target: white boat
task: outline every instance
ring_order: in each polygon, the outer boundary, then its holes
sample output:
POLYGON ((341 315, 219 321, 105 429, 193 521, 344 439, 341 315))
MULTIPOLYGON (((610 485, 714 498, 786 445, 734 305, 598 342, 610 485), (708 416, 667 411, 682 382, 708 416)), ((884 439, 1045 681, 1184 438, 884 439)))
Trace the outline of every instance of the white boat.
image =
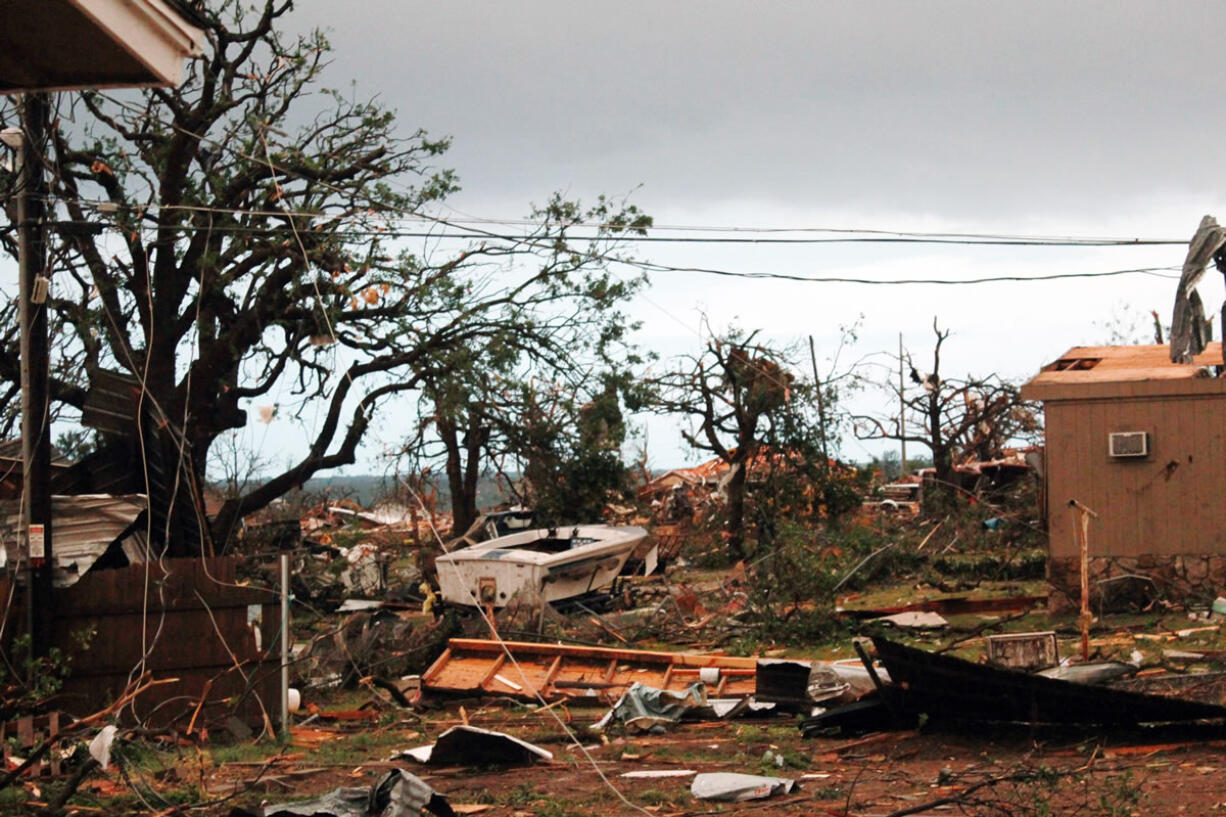
POLYGON ((563 529, 534 529, 503 536, 439 556, 436 565, 441 596, 446 602, 474 606, 504 607, 517 592, 526 591, 540 594, 548 603, 573 598, 604 587, 613 581, 638 543, 648 535, 643 528, 632 526, 582 525, 563 529))

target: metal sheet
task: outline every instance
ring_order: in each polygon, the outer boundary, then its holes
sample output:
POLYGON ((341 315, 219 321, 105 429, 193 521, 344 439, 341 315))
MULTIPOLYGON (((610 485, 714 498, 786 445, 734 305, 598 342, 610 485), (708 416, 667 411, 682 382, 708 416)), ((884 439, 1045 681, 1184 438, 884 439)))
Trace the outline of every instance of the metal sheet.
MULTIPOLYGON (((55 585, 61 588, 75 583, 132 524, 146 507, 146 498, 142 495, 111 496, 107 495, 52 496, 52 540, 55 585)), ((19 502, 7 501, 0 504, 0 539, 10 560, 19 558, 19 502)))

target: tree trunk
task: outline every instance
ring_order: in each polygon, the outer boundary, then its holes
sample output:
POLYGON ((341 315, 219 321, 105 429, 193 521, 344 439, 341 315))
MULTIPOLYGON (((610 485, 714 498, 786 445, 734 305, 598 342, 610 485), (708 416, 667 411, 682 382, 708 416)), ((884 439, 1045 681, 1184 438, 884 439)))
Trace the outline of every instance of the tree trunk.
MULTIPOLYGON (((489 429, 483 425, 483 419, 479 413, 470 410, 468 427, 464 440, 466 458, 463 487, 463 506, 461 510, 465 523, 463 527, 456 525, 456 531, 465 531, 476 519, 479 513, 477 502, 478 486, 482 465, 482 449, 488 439, 489 429)), ((453 513, 459 507, 453 496, 453 513)))
POLYGON ((728 514, 727 525, 729 553, 738 560, 746 557, 744 537, 744 517, 747 482, 747 458, 739 453, 732 464, 732 472, 727 485, 727 510, 728 514))
POLYGON ((435 419, 438 433, 446 451, 445 470, 447 478, 453 517, 452 535, 458 535, 468 529, 476 518, 475 501, 470 502, 467 495, 465 474, 462 459, 458 425, 454 418, 439 414, 435 419))

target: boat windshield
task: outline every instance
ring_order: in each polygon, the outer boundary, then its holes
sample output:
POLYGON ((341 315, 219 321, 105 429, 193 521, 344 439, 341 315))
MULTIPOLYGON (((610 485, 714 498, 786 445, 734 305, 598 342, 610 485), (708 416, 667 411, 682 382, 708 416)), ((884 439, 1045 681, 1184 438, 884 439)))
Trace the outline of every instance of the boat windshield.
POLYGON ((545 553, 560 553, 572 549, 597 542, 597 539, 589 537, 545 537, 514 546, 514 549, 545 553))

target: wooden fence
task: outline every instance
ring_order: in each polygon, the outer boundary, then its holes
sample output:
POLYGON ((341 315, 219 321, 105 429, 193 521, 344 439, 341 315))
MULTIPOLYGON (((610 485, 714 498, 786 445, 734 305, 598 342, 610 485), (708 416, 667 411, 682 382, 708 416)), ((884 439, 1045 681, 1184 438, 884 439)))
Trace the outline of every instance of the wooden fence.
MULTIPOLYGON (((90 571, 71 587, 53 591, 53 642, 68 658, 71 670, 53 706, 79 717, 102 708, 114 700, 144 670, 157 679, 177 678, 175 683, 155 686, 144 692, 124 714, 124 719, 159 726, 190 719, 199 707, 196 723, 204 725, 235 714, 250 724, 261 724, 265 715, 275 723, 279 710, 279 607, 277 597, 265 589, 238 585, 234 558, 170 559, 145 565, 90 571)), ((24 631, 24 604, 20 590, 8 610, 5 641, 10 644, 13 632, 24 631)), ((1 599, 9 595, 0 580, 1 599)))

